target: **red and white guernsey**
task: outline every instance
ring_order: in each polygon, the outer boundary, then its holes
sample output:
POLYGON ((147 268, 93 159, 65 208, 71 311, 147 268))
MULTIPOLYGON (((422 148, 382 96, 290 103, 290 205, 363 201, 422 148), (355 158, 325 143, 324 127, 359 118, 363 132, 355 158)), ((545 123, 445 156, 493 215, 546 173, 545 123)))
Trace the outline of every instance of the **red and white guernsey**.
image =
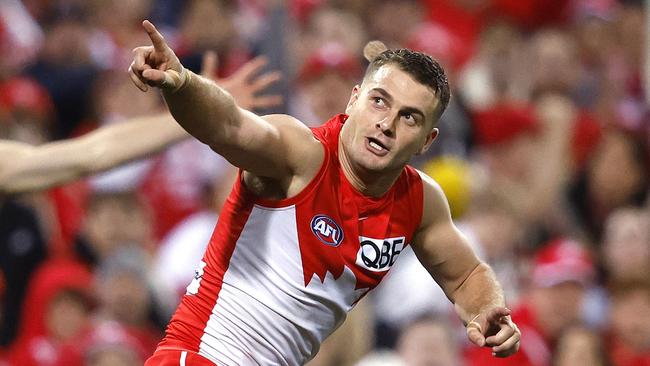
POLYGON ((303 191, 289 199, 269 200, 256 197, 238 180, 220 214, 219 220, 202 262, 168 327, 165 338, 158 349, 183 349, 193 351, 213 361, 219 366, 250 365, 302 365, 315 356, 322 341, 344 321, 346 314, 362 296, 377 285, 412 238, 421 220, 423 200, 421 177, 415 169, 407 167, 389 191, 379 198, 367 197, 356 191, 343 174, 338 159, 338 137, 346 116, 338 115, 322 126, 311 130, 325 148, 325 159, 318 173, 303 191))

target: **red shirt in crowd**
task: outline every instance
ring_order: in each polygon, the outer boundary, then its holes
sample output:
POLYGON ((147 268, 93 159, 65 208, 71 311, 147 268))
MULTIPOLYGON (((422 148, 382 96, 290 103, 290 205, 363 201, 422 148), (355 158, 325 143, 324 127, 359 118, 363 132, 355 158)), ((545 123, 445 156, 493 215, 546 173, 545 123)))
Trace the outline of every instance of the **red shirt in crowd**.
POLYGON ((614 366, 650 366, 650 352, 641 353, 637 353, 616 337, 612 337, 608 345, 608 353, 614 366))

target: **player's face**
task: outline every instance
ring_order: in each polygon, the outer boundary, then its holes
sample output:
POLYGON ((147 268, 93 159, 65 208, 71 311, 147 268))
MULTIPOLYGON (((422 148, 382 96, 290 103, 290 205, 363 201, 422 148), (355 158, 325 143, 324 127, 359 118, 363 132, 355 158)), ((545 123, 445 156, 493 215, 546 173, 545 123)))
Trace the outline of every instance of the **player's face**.
POLYGON ((369 173, 380 172, 400 171, 414 155, 424 153, 438 134, 438 130, 433 128, 435 108, 439 102, 431 89, 417 81, 407 73, 392 65, 384 65, 365 80, 361 86, 355 86, 346 111, 349 117, 341 132, 341 141, 346 157, 353 168, 365 170, 369 173))

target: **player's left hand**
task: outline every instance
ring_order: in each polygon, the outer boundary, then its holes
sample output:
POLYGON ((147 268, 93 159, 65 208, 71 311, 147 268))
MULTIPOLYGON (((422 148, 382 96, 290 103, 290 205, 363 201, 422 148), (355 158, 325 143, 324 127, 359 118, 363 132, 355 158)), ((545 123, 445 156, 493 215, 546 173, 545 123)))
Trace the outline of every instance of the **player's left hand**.
POLYGON ((479 346, 491 347, 493 355, 497 357, 507 357, 517 352, 520 346, 521 333, 517 326, 510 318, 510 310, 503 307, 497 307, 481 313, 468 323, 466 327, 467 335, 471 342, 479 346))

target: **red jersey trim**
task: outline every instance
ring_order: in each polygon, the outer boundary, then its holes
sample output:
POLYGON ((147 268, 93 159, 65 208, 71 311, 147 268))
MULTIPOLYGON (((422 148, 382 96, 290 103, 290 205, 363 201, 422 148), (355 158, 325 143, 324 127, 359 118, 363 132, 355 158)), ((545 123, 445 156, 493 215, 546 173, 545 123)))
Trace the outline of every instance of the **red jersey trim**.
POLYGON ((411 166, 407 165, 405 168, 403 173, 406 177, 405 181, 408 187, 407 191, 409 195, 415 195, 415 198, 411 197, 411 202, 415 202, 416 206, 411 211, 414 225, 413 230, 414 236, 421 227, 425 207, 424 202, 424 184, 419 171, 411 166))
POLYGON ((158 344, 158 349, 176 348, 195 352, 199 352, 202 338, 215 305, 218 302, 224 276, 228 268, 238 240, 251 213, 254 206, 250 200, 241 200, 243 184, 235 184, 222 210, 217 224, 203 259, 205 265, 197 293, 193 295, 185 295, 168 326, 165 338, 158 344))

